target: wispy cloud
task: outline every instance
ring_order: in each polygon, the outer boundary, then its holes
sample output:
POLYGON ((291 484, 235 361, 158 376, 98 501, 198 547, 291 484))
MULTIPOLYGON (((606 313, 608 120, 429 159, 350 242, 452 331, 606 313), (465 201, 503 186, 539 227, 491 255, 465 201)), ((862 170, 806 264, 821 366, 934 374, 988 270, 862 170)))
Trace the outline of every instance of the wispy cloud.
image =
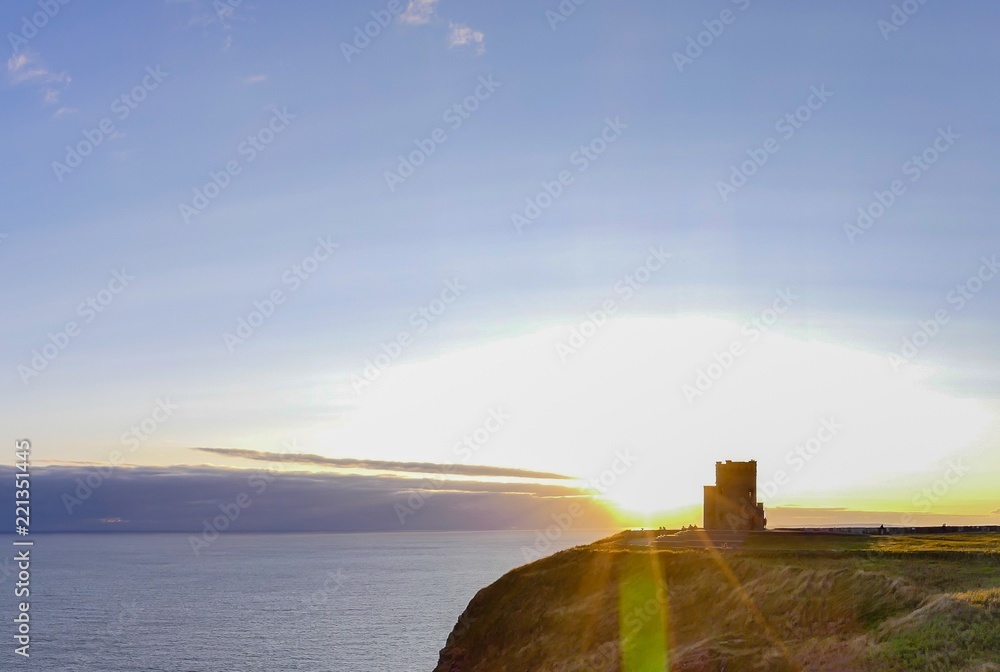
MULTIPOLYGON (((27 51, 21 51, 11 56, 7 61, 7 80, 13 86, 23 85, 38 88, 44 87, 43 100, 44 105, 59 105, 62 91, 72 80, 65 72, 53 72, 47 68, 36 53, 27 51)), ((60 106, 52 116, 56 118, 76 109, 65 106, 60 106)))
POLYGON ((53 113, 52 118, 59 118, 68 114, 72 114, 78 111, 76 108, 68 107, 60 107, 53 113))
POLYGON ((13 84, 18 84, 28 82, 68 84, 71 80, 65 73, 56 73, 49 70, 41 63, 37 54, 25 51, 12 55, 7 62, 7 73, 9 81, 13 84))
POLYGON ((380 471, 431 474, 447 473, 452 475, 490 477, 510 477, 536 479, 549 479, 570 480, 572 477, 554 473, 521 469, 478 465, 391 461, 356 458, 331 458, 313 454, 301 454, 279 453, 233 448, 194 447, 195 450, 232 457, 280 463, 323 466, 344 469, 358 469, 380 471))
POLYGON ((217 23, 227 30, 231 29, 231 21, 236 17, 235 7, 227 2, 217 0, 212 3, 212 8, 208 8, 202 0, 192 0, 184 2, 168 2, 168 4, 187 4, 193 12, 188 21, 188 27, 202 27, 217 23))
POLYGON ((232 26, 232 21, 235 16, 235 7, 219 2, 215 2, 213 6, 215 7, 219 21, 223 28, 227 30, 230 30, 232 26))
MULTIPOLYGON (((465 24, 448 21, 448 28, 447 43, 449 48, 464 47, 473 47, 477 55, 485 54, 485 36, 483 32, 472 28, 465 24)), ((430 23, 435 14, 438 0, 409 0, 405 10, 398 18, 399 22, 413 25, 422 25, 430 23)))
POLYGON ((252 85, 262 83, 268 79, 266 74, 259 74, 245 77, 241 80, 243 84, 248 85, 252 85))
POLYGON ((410 0, 404 12, 399 17, 399 21, 405 23, 413 25, 419 25, 428 23, 431 19, 434 13, 438 0, 410 0))
POLYGON ((233 44, 233 36, 229 32, 233 30, 235 22, 249 20, 247 13, 242 10, 237 14, 236 8, 241 4, 232 0, 173 0, 167 0, 167 4, 186 5, 191 14, 187 22, 188 27, 196 27, 206 29, 212 26, 219 26, 226 34, 221 44, 222 51, 229 51, 233 44))
POLYGON ((475 30, 466 25, 457 23, 449 22, 449 34, 447 39, 449 48, 472 46, 474 47, 477 55, 485 54, 485 36, 481 31, 475 30))
POLYGON ((1000 515, 1000 509, 997 509, 990 514, 992 515, 1000 515))

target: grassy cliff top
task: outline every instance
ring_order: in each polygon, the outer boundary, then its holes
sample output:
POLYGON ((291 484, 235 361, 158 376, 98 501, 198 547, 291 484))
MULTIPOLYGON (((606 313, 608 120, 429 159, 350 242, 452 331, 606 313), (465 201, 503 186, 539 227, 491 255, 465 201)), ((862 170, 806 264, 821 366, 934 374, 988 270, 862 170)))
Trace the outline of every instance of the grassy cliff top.
POLYGON ((777 533, 753 536, 740 551, 659 550, 623 545, 621 535, 563 552, 513 570, 474 596, 449 638, 434 672, 663 672, 762 670, 876 670, 897 671, 932 670, 1000 671, 1000 535, 951 535, 874 537, 777 533))

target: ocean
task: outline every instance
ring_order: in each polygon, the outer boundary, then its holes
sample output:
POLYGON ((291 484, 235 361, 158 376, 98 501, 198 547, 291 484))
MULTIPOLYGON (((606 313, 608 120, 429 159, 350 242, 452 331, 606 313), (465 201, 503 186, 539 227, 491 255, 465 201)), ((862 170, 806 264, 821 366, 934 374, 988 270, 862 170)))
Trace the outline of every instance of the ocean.
MULTIPOLYGON (((15 618, 21 599, 13 595, 18 581, 12 536, 0 536, 0 617, 5 622, 0 670, 43 670, 47 672, 276 672, 290 670, 317 672, 430 672, 457 618, 477 591, 525 561, 523 546, 536 547, 536 532, 506 532, 295 534, 224 534, 195 556, 185 534, 79 534, 33 535, 30 570, 30 659, 15 654, 15 618)), ((568 531, 544 550, 547 554, 609 535, 608 531, 568 531)))

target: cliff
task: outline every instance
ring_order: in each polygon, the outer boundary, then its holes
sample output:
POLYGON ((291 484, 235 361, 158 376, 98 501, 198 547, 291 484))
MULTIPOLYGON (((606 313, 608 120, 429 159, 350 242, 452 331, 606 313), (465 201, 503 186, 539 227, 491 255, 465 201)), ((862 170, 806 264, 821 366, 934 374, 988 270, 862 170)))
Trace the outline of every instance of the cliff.
POLYGON ((1000 535, 942 539, 831 537, 765 537, 740 551, 660 550, 623 546, 614 538, 563 552, 513 570, 477 594, 460 617, 441 654, 435 672, 609 672, 785 670, 935 670, 1000 671, 1000 535))

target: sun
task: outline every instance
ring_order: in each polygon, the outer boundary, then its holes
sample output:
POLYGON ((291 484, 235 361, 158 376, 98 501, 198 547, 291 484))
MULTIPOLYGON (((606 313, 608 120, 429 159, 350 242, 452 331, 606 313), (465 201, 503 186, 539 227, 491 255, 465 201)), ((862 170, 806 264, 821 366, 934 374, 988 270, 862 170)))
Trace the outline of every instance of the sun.
POLYGON ((598 498, 623 526, 652 528, 661 527, 678 527, 701 523, 702 517, 700 506, 688 502, 678 505, 646 492, 627 495, 620 498, 598 498))

